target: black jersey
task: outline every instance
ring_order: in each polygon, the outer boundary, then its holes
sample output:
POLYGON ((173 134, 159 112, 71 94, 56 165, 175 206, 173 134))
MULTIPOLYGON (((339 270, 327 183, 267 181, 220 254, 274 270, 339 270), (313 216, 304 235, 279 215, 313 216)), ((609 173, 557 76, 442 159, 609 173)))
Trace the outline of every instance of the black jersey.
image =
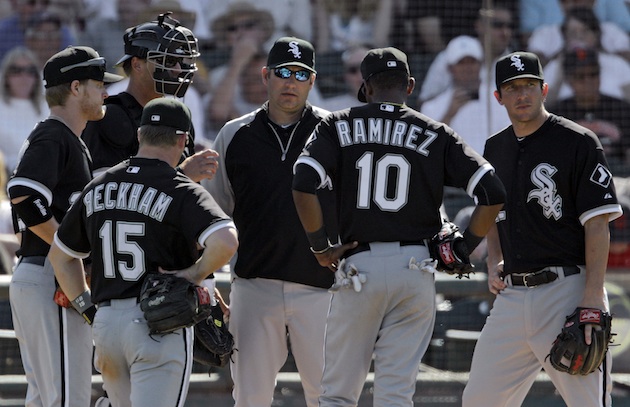
POLYGON ((609 213, 617 217, 621 209, 617 203, 614 185, 600 142, 593 132, 564 118, 551 114, 547 121, 535 132, 519 141, 515 135, 511 126, 487 140, 484 155, 495 168, 497 174, 506 187, 508 198, 503 210, 499 214, 497 223, 506 273, 522 272, 551 265, 560 266, 585 265, 585 244, 583 224, 594 216, 609 213))
MULTIPOLYGON (((309 248, 309 244, 296 211, 291 188, 293 175, 292 168, 310 134, 327 111, 307 105, 300 122, 290 128, 282 129, 275 125, 268 119, 266 103, 263 108, 228 123, 221 130, 214 145, 220 157, 218 170, 214 178, 207 184, 208 189, 228 215, 232 216, 239 233, 239 244, 237 260, 233 271, 241 278, 266 278, 294 282, 327 289, 333 284, 334 274, 328 269, 319 265, 309 248)), ((329 235, 334 238, 337 234, 334 212, 334 196, 331 190, 322 190, 320 196, 327 223, 329 235)))
MULTIPOLYGON (((337 196, 339 228, 342 242, 358 241, 362 242, 421 241, 434 235, 441 228, 442 220, 439 212, 445 185, 464 188, 471 195, 480 179, 493 168, 479 154, 475 152, 450 128, 406 106, 386 103, 372 103, 367 105, 335 112, 321 122, 296 164, 296 172, 302 164, 312 167, 319 175, 319 186, 322 187, 331 182, 337 196)), ((293 189, 307 191, 310 185, 296 185, 301 177, 297 177, 293 189)))
MULTIPOLYGON (((82 137, 91 153, 93 160, 93 172, 95 176, 126 159, 137 154, 139 146, 137 136, 137 130, 140 125, 143 108, 132 95, 125 92, 105 98, 106 112, 104 118, 98 121, 90 121, 83 132, 82 137)), ((183 158, 194 154, 194 128, 187 142, 183 158)))
POLYGON ((177 270, 189 267, 200 257, 197 244, 202 245, 208 236, 215 230, 234 225, 203 187, 175 170, 163 161, 155 159, 131 158, 108 170, 87 185, 80 197, 68 212, 57 233, 56 241, 64 251, 78 258, 86 258, 89 254, 92 259, 92 301, 97 302, 108 299, 139 297, 143 276, 147 273, 157 272, 159 266, 167 270, 177 270))
MULTIPOLYGON (((60 223, 71 204, 79 195, 83 188, 91 179, 91 165, 89 152, 82 140, 73 133, 67 126, 58 120, 50 118, 42 122, 38 123, 27 139, 22 149, 23 153, 16 168, 7 185, 10 198, 14 198, 28 195, 40 195, 45 198, 56 221, 60 223)), ((21 256, 47 256, 50 246, 31 231, 18 219, 19 230, 22 234, 20 248, 17 254, 21 256)))

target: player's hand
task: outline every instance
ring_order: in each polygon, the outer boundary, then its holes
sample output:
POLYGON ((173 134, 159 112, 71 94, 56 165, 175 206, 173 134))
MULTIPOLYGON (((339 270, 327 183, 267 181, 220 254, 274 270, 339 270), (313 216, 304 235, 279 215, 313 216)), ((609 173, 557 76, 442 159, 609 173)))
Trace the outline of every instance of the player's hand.
POLYGON ((501 279, 500 275, 503 270, 503 264, 493 267, 489 268, 488 273, 488 283, 489 291, 496 295, 498 295, 501 291, 507 287, 507 284, 501 279))
POLYGON ((199 182, 204 179, 212 179, 217 171, 218 165, 217 157, 219 156, 217 152, 211 149, 207 149, 186 158, 179 166, 184 174, 196 182, 199 182))
POLYGON ((315 256, 321 266, 329 268, 331 271, 335 272, 339 263, 339 260, 344 253, 348 250, 357 247, 358 242, 354 242, 348 243, 342 245, 340 244, 336 244, 330 247, 331 248, 323 253, 315 254, 315 256))

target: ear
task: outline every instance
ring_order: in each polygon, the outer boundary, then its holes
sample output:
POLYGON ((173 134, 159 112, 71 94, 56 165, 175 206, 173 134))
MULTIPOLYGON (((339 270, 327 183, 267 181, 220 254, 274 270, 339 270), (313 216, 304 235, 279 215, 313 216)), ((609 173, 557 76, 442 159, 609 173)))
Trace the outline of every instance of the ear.
POLYGON ((496 99, 500 105, 504 105, 503 104, 501 96, 497 90, 495 90, 494 93, 494 95, 496 99))
POLYGON ((137 71, 143 70, 142 69, 142 68, 144 61, 143 59, 136 57, 132 57, 131 62, 131 64, 132 70, 137 71))
POLYGON ((315 80, 316 80, 316 75, 317 74, 313 73, 312 72, 310 80, 308 81, 310 81, 310 85, 309 90, 313 88, 315 80))
POLYGON ((411 95, 415 87, 415 79, 414 77, 410 77, 407 86, 407 95, 411 95))
POLYGON ((76 96, 77 95, 79 94, 79 88, 81 84, 82 83, 78 80, 73 80, 70 85, 70 90, 72 94, 76 96))
POLYGON ((262 82, 266 87, 268 84, 270 71, 268 67, 264 66, 261 70, 261 76, 262 82))
POLYGON ((542 92, 543 99, 544 98, 546 98, 548 93, 549 88, 547 83, 543 83, 542 92))

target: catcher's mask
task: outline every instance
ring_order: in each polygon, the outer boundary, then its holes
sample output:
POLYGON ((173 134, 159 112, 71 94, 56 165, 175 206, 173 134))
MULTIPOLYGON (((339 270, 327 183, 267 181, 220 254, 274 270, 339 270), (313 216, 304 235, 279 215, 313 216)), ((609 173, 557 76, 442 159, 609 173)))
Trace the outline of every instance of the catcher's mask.
POLYGON ((192 81, 194 74, 197 70, 196 60, 200 55, 198 48, 197 40, 191 30, 180 25, 178 21, 170 17, 171 12, 159 14, 157 21, 145 23, 129 28, 124 35, 125 49, 125 54, 116 65, 120 65, 134 56, 145 59, 155 65, 153 76, 156 92, 162 94, 183 97, 192 81))

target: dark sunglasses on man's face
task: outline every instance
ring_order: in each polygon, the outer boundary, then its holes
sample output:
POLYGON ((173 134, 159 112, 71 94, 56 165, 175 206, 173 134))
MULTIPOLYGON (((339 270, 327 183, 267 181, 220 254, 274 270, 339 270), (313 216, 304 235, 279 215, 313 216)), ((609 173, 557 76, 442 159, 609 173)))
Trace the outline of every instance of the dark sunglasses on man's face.
POLYGON ((279 78, 285 79, 289 79, 294 74, 297 81, 303 82, 308 81, 311 75, 311 72, 307 70, 292 71, 285 67, 281 67, 283 68, 278 68, 274 69, 274 74, 279 78))
POLYGON ((37 76, 38 74, 38 70, 36 67, 32 66, 27 67, 25 66, 9 66, 6 72, 10 75, 14 75, 27 74, 37 76))

